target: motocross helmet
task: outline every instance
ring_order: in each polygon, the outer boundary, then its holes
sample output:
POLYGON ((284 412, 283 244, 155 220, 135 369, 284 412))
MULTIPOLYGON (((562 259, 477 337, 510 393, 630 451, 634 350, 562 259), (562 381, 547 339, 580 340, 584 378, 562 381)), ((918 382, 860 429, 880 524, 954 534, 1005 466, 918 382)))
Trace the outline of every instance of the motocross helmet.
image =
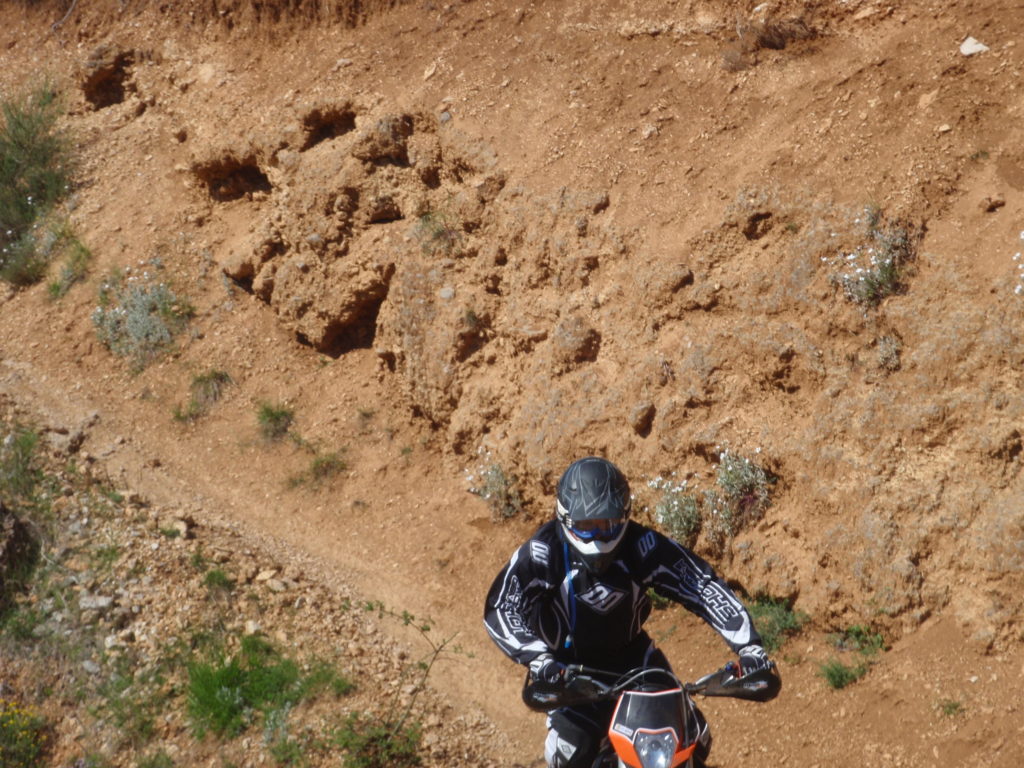
POLYGON ((628 482, 620 470, 609 461, 596 457, 586 457, 573 462, 562 475, 557 487, 556 515, 564 538, 578 553, 589 571, 599 574, 613 562, 616 551, 625 533, 630 511, 631 497, 628 482))

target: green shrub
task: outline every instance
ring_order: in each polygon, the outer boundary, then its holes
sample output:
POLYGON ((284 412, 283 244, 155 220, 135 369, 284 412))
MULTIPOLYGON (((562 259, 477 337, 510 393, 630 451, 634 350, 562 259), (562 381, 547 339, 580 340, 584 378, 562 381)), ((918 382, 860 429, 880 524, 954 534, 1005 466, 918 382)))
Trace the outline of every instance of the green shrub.
POLYGON ((782 599, 776 599, 766 595, 757 595, 747 607, 757 629, 763 640, 765 649, 771 653, 777 652, 781 648, 787 637, 796 634, 809 618, 806 614, 793 610, 789 602, 782 599))
POLYGON ((841 689, 851 684, 865 675, 868 668, 867 664, 847 665, 837 659, 832 659, 820 666, 819 674, 825 679, 830 688, 837 690, 841 689))
POLYGON ((26 95, 0 104, 4 123, 0 130, 0 278, 18 286, 29 285, 41 279, 46 271, 46 257, 37 251, 36 227, 67 192, 70 181, 70 164, 68 142, 55 126, 60 115, 55 91, 45 85, 26 95))
POLYGON ((209 730, 219 736, 232 737, 244 730, 261 713, 265 718, 276 712, 286 711, 301 700, 322 690, 326 674, 318 668, 315 675, 303 676, 296 662, 283 656, 265 640, 256 635, 242 637, 239 653, 227 660, 218 654, 210 661, 188 664, 187 710, 195 731, 200 737, 209 730))
POLYGON ((294 421, 294 410, 285 406, 264 402, 259 404, 257 412, 257 419, 261 434, 266 439, 272 441, 279 440, 287 435, 294 421))
POLYGON ((0 766, 7 768, 37 768, 42 765, 42 759, 46 743, 46 721, 30 709, 0 697, 0 766))
POLYGON ((128 358, 136 371, 140 370, 169 349, 175 336, 186 327, 195 310, 188 301, 176 295, 166 284, 159 282, 148 271, 137 277, 116 273, 107 278, 100 287, 99 306, 94 310, 92 318, 99 339, 116 355, 128 358))
POLYGON ((334 736, 335 743, 344 750, 343 765, 347 768, 405 768, 420 765, 420 744, 421 734, 418 725, 401 726, 366 714, 353 712, 334 736))

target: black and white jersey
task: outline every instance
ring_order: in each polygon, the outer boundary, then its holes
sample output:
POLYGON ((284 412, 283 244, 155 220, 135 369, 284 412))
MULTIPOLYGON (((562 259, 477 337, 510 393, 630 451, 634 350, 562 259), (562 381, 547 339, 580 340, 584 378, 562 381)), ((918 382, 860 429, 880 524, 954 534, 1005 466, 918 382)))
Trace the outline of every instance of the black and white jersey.
POLYGON ((559 524, 553 520, 543 526, 517 550, 495 580, 486 599, 484 622, 488 633, 504 653, 517 662, 525 665, 542 653, 555 653, 559 659, 595 665, 625 649, 642 634, 642 627, 652 610, 647 589, 683 605, 713 627, 735 652, 748 645, 762 643, 744 606, 707 562, 673 540, 636 522, 629 522, 615 560, 599 577, 590 573, 561 536, 559 524))

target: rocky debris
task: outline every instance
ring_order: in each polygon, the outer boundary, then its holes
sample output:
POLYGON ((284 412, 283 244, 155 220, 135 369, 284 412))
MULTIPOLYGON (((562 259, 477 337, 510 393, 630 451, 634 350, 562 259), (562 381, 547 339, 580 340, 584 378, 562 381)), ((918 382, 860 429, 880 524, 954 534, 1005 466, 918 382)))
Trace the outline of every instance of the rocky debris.
MULTIPOLYGON (((383 605, 371 612, 346 586, 308 579, 304 574, 328 572, 323 564, 304 561, 294 552, 268 550, 236 525, 222 523, 203 509, 161 508, 130 489, 108 493, 102 505, 90 491, 104 471, 97 466, 98 477, 65 476, 54 510, 59 519, 43 554, 56 569, 35 576, 48 581, 38 590, 8 595, 19 606, 30 606, 37 622, 31 630, 32 646, 0 655, 0 685, 14 697, 23 696, 23 685, 47 685, 55 691, 77 691, 48 699, 47 716, 54 722, 77 721, 79 729, 54 729, 54 754, 103 753, 111 768, 135 766, 151 744, 129 740, 109 718, 107 693, 128 670, 139 688, 122 693, 144 703, 146 681, 158 671, 180 678, 159 690, 162 714, 156 723, 162 749, 194 755, 197 764, 229 753, 238 765, 255 765, 267 759, 265 741, 245 734, 237 740, 196 742, 188 729, 184 697, 186 661, 168 667, 168 659, 183 648, 190 659, 199 659, 187 644, 203 633, 221 632, 230 649, 242 635, 262 635, 291 658, 328 661, 359 686, 356 692, 343 699, 311 703, 289 715, 289 728, 320 730, 343 720, 348 711, 387 713, 387 706, 408 706, 416 696, 414 717, 424 723, 424 766, 449 765, 453 755, 473 765, 495 766, 486 756, 494 750, 495 727, 481 718, 471 728, 451 717, 451 706, 429 689, 421 693, 409 683, 410 665, 422 652, 389 640, 380 623, 392 620, 383 605), (49 661, 47 648, 61 648, 57 661, 49 661)), ((0 588, 11 568, 19 568, 32 547, 27 527, 0 504, 0 588)))

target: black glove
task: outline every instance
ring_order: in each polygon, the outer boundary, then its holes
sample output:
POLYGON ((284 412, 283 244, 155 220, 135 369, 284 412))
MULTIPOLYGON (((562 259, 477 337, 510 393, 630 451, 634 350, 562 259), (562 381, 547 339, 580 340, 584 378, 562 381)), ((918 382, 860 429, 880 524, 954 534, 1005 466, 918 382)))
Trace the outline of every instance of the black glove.
POLYGON ((743 648, 739 651, 739 659, 741 674, 743 676, 766 669, 770 669, 773 665, 763 647, 759 645, 750 645, 743 648))
POLYGON ((529 668, 530 676, 533 681, 540 681, 548 683, 556 683, 562 681, 565 677, 567 667, 553 658, 550 654, 546 653, 539 656, 529 663, 529 668))

